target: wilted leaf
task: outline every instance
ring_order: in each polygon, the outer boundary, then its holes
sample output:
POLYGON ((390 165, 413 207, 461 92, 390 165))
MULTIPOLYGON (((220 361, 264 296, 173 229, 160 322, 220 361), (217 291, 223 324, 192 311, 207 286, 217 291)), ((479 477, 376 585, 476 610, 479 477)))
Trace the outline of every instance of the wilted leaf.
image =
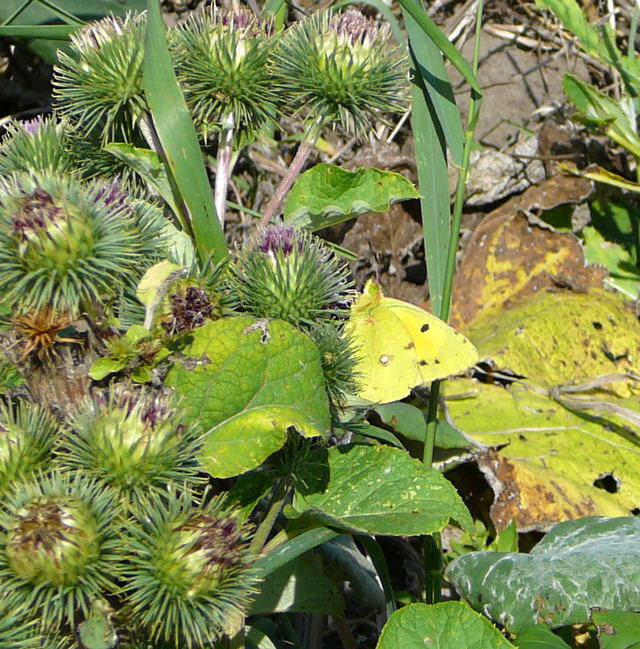
POLYGON ((413 198, 420 198, 418 193, 411 182, 398 173, 370 168, 363 168, 353 171, 346 170, 339 166, 321 163, 300 175, 290 192, 284 210, 284 221, 297 227, 316 230, 340 223, 363 213, 386 211, 392 203, 413 198))
POLYGON ((292 507, 288 513, 291 518, 301 517, 353 533, 408 535, 428 534, 440 530, 452 519, 465 528, 471 529, 472 521, 469 513, 452 484, 438 472, 428 468, 402 450, 385 446, 352 445, 332 447, 311 453, 296 471, 297 484, 292 507))
POLYGON ((474 395, 466 399, 446 401, 451 420, 472 439, 492 447, 500 447, 499 451, 487 450, 477 455, 478 464, 494 491, 496 499, 491 509, 492 520, 499 531, 514 518, 519 530, 545 529, 557 522, 589 515, 626 515, 640 505, 640 446, 596 422, 587 420, 567 410, 538 390, 516 383, 507 389, 499 385, 488 385, 465 380, 456 380, 444 385, 447 392, 468 392, 474 395), (615 494, 593 485, 607 476, 615 487, 615 494))
POLYGON ((521 195, 512 199, 484 218, 466 243, 464 255, 454 281, 454 306, 452 322, 456 327, 465 327, 490 314, 498 313, 547 289, 568 286, 581 290, 591 287, 601 287, 606 271, 599 267, 587 267, 580 242, 572 233, 558 232, 538 221, 531 220, 525 215, 540 210, 548 210, 567 203, 579 203, 589 195, 593 184, 582 178, 559 175, 530 188, 521 195))
POLYGON ((559 524, 528 554, 489 552, 474 552, 455 559, 447 568, 447 577, 470 604, 514 632, 532 624, 545 623, 553 627, 588 622, 590 610, 594 606, 627 610, 640 607, 640 519, 632 517, 612 518, 589 517, 559 524))
POLYGON ((515 649, 487 619, 476 613, 460 602, 446 602, 433 605, 411 604, 393 613, 385 625, 377 645, 378 649, 515 649))
POLYGON ((309 337, 283 321, 257 320, 246 315, 210 322, 192 332, 191 341, 168 374, 166 381, 183 398, 186 411, 190 418, 199 420, 204 430, 208 431, 200 460, 204 469, 216 477, 230 477, 254 468, 285 443, 288 427, 293 427, 302 435, 308 437, 324 435, 329 427, 328 405, 318 350, 309 337))
MULTIPOLYGON (((640 322, 621 296, 614 293, 594 289, 587 292, 548 292, 535 296, 528 302, 492 317, 486 317, 467 330, 466 334, 479 350, 481 360, 489 361, 498 369, 507 369, 537 385, 547 387, 579 379, 617 372, 628 372, 640 374, 640 322)), ((625 397, 638 392, 637 386, 629 382, 609 386, 617 395, 625 397)))
POLYGON ((593 609, 591 613, 591 619, 593 623, 597 628, 600 649, 640 649, 640 613, 630 611, 604 610, 597 610, 593 609))

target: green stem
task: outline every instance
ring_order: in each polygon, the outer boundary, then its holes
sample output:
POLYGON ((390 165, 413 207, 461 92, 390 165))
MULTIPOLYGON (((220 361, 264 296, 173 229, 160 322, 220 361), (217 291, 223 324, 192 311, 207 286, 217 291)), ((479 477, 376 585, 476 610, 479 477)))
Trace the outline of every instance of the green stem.
POLYGON ((262 550, 287 497, 289 489, 287 480, 282 479, 277 481, 273 488, 271 499, 266 515, 258 527, 249 547, 249 553, 257 557, 262 550))
MULTIPOLYGON (((473 138, 481 103, 481 95, 472 87, 465 135, 462 162, 458 176, 450 232, 440 313, 436 314, 446 322, 450 317, 452 291, 456 257, 459 243, 459 235, 465 188, 468 177, 473 138)), ((442 564, 441 538, 439 533, 424 537, 425 583, 425 596, 427 603, 437 603, 441 596, 442 564)), ((439 397, 441 381, 434 381, 431 386, 427 415, 427 427, 423 452, 423 462, 425 466, 431 467, 433 461, 439 397)), ((475 41, 472 68, 473 74, 477 79, 483 0, 479 0, 477 7, 475 41)))

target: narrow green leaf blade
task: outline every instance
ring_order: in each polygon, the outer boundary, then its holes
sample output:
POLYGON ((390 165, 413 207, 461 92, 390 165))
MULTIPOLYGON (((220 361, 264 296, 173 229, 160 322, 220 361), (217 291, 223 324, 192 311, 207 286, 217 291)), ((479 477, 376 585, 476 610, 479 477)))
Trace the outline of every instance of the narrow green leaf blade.
POLYGON ((341 535, 341 533, 325 527, 319 527, 305 532, 289 540, 272 551, 265 556, 257 560, 254 566, 262 578, 307 551, 341 535))
POLYGON ((410 15, 427 37, 433 42, 465 79, 470 86, 482 97, 482 91, 476 78, 469 64, 455 48, 438 26, 433 22, 419 4, 413 0, 398 0, 404 13, 410 15))
POLYGON ((148 18, 145 44, 144 83, 146 97, 152 113, 154 124, 165 154, 170 171, 189 211, 197 249, 202 260, 211 255, 216 262, 227 256, 228 252, 222 229, 216 214, 213 198, 195 128, 177 81, 169 53, 158 1, 148 0, 147 5, 148 18))

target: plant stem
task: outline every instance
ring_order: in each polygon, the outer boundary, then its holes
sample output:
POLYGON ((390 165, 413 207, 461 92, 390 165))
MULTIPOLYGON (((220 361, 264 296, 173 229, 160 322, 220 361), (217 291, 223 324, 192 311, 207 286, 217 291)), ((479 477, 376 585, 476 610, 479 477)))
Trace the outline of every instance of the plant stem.
POLYGON ((215 208, 221 225, 224 229, 226 206, 226 199, 230 175, 230 166, 233 150, 234 123, 233 114, 229 114, 224 121, 223 129, 220 133, 217 158, 215 185, 215 208))
POLYGON ((277 481, 273 488, 271 499, 266 515, 258 527, 249 547, 249 553, 256 556, 260 553, 263 548, 288 495, 288 481, 282 479, 277 481))
MULTIPOLYGON (((461 217, 464 201, 464 192, 469 173, 470 157, 473 141, 473 136, 479 114, 482 96, 472 87, 465 133, 462 161, 458 176, 451 222, 440 314, 436 314, 444 321, 448 321, 451 309, 451 302, 456 256, 458 248, 461 217)), ((442 562, 442 546, 440 533, 424 537, 425 581, 425 596, 427 603, 437 603, 441 596, 442 562)), ((434 381, 431 386, 427 415, 427 427, 423 452, 423 462, 425 466, 431 467, 433 460, 433 454, 437 424, 437 415, 441 381, 434 381)), ((472 68, 474 77, 477 77, 483 4, 483 0, 479 0, 477 5, 475 38, 472 68)))
POLYGON ((304 165, 320 134, 322 126, 321 122, 310 128, 301 142, 285 176, 281 181, 266 207, 260 223, 260 227, 266 227, 279 210, 285 196, 292 186, 304 165))

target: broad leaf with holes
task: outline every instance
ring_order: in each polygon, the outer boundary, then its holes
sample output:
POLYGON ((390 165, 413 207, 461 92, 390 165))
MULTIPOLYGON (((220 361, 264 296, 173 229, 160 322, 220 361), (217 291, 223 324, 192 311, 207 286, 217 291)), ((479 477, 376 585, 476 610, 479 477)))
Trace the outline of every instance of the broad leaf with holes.
POLYGON ((285 322, 260 320, 245 315, 211 322, 191 332, 191 343, 178 355, 166 381, 183 399, 189 419, 198 420, 208 434, 200 458, 201 466, 214 477, 232 477, 256 467, 285 444, 288 429, 293 428, 305 437, 321 436, 327 433, 330 419, 319 351, 310 338, 285 322))
POLYGON ((312 452, 299 466, 296 472, 297 483, 292 506, 287 513, 292 518, 302 517, 305 523, 327 526, 358 534, 421 535, 439 531, 452 519, 468 530, 472 528, 471 516, 452 484, 438 472, 428 468, 402 450, 385 446, 353 445, 333 447, 312 452))

